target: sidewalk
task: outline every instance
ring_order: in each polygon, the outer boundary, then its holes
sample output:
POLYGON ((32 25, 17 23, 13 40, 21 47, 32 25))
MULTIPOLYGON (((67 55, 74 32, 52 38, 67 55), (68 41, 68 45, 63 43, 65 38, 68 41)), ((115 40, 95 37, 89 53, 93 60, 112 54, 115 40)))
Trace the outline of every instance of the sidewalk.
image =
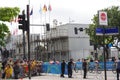
MULTIPOLYGON (((60 75, 61 74, 52 74, 44 73, 40 76, 37 76, 31 77, 31 80, 105 80, 104 77, 104 72, 103 70, 102 74, 98 74, 88 73, 87 79, 83 79, 83 75, 79 72, 80 73, 73 73, 73 78, 68 78, 67 74, 66 76, 65 74, 65 78, 61 78, 60 75)), ((116 74, 111 73, 113 72, 107 71, 107 80, 116 80, 116 74)), ((27 78, 22 79, 24 80, 29 80, 28 76, 27 78)))
MULTIPOLYGON (((31 77, 31 80, 81 80, 79 79, 84 80, 90 80, 90 79, 82 79, 79 77, 68 78, 66 74, 64 78, 59 77, 61 76, 60 75, 48 74, 46 75, 39 76, 31 77)), ((29 78, 24 78, 26 79, 22 79, 25 80, 29 80, 29 78)), ((92 78, 91 80, 94 80, 92 78)))

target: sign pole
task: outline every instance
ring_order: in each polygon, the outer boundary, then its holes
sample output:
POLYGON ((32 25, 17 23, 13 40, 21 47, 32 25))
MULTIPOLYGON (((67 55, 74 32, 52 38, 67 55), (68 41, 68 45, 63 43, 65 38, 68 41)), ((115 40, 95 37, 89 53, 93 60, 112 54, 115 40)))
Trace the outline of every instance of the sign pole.
POLYGON ((104 61, 104 68, 105 80, 107 80, 107 76, 106 69, 106 60, 105 47, 105 40, 104 42, 105 36, 105 27, 103 25, 103 49, 104 61))
POLYGON ((104 41, 105 37, 105 27, 104 26, 107 26, 108 25, 107 16, 107 12, 103 11, 98 11, 99 17, 98 15, 99 19, 99 25, 103 26, 103 30, 102 34, 103 32, 103 48, 104 60, 104 70, 105 80, 107 80, 106 65, 106 61, 105 48, 105 39, 104 41))

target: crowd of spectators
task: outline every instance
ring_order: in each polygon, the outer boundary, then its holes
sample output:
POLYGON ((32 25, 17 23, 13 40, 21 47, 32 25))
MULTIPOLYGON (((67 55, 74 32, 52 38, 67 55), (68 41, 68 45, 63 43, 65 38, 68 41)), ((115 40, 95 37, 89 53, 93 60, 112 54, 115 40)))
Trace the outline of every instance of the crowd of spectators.
MULTIPOLYGON (((0 65, 0 77, 3 79, 16 79, 23 78, 28 76, 28 62, 30 61, 24 60, 15 60, 15 61, 11 58, 10 58, 6 59, 6 60, 2 62, 1 60, 0 65)), ((36 75, 40 75, 42 69, 41 68, 42 62, 41 61, 31 60, 30 62, 30 66, 31 74, 32 76, 36 75)))

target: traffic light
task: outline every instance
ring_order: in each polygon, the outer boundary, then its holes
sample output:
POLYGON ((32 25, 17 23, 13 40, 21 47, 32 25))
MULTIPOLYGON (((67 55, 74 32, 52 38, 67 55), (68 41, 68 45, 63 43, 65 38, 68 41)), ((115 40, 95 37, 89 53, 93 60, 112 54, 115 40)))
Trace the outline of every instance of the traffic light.
POLYGON ((19 29, 21 29, 25 30, 26 23, 25 18, 25 11, 23 9, 22 14, 23 15, 18 15, 18 17, 19 29))
POLYGON ((76 27, 74 29, 75 34, 78 34, 78 31, 76 27))
POLYGON ((83 31, 83 28, 79 28, 80 31, 83 31))
POLYGON ((24 29, 25 23, 25 15, 19 15, 18 17, 19 29, 24 29))
POLYGON ((48 23, 46 23, 46 31, 50 31, 50 24, 48 23))

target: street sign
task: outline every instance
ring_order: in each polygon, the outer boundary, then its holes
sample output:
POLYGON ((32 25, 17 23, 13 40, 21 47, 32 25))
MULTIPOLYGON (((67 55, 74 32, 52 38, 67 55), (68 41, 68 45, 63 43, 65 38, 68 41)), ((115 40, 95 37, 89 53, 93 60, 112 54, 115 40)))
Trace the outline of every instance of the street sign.
POLYGON ((116 28, 96 28, 96 35, 103 35, 103 31, 105 35, 118 35, 119 34, 119 30, 118 27, 114 27, 116 28))
POLYGON ((99 13, 99 25, 108 25, 107 16, 107 12, 103 11, 99 11, 98 15, 99 13))

